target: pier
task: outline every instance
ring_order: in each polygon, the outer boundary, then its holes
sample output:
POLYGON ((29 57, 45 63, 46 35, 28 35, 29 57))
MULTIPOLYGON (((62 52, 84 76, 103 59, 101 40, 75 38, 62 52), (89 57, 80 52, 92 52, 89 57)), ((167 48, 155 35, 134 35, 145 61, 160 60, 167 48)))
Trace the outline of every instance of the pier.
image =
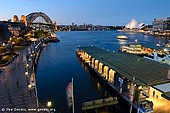
POLYGON ((130 110, 143 113, 148 113, 154 111, 158 111, 166 113, 168 113, 170 109, 169 107, 170 103, 169 99, 170 85, 169 86, 170 81, 168 78, 169 66, 167 65, 162 64, 146 59, 133 55, 128 54, 119 52, 117 53, 109 51, 92 46, 90 47, 79 47, 77 51, 77 54, 80 59, 92 70, 111 87, 115 90, 116 90, 119 95, 130 104, 134 107, 130 110), (168 89, 163 88, 165 85, 168 89))
POLYGON ((87 110, 92 109, 100 108, 105 106, 109 106, 113 105, 118 104, 118 102, 117 97, 110 97, 108 98, 96 100, 85 102, 82 104, 82 109, 83 111, 87 110))

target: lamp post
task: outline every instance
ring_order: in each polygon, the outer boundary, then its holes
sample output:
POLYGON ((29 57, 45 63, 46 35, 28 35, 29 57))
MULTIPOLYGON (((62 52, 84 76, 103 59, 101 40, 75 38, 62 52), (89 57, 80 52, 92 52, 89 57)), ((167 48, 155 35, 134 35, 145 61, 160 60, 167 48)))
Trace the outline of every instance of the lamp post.
POLYGON ((26 77, 28 74, 27 70, 25 73, 26 77))
MULTIPOLYGON (((50 101, 48 101, 46 105, 48 108, 51 108, 52 106, 52 102, 50 101)), ((50 113, 51 113, 50 109, 47 111, 50 113)))
POLYGON ((31 83, 30 85, 29 83, 28 88, 31 89, 32 87, 31 83))
POLYGON ((50 101, 47 102, 47 107, 50 108, 52 106, 52 102, 50 101))

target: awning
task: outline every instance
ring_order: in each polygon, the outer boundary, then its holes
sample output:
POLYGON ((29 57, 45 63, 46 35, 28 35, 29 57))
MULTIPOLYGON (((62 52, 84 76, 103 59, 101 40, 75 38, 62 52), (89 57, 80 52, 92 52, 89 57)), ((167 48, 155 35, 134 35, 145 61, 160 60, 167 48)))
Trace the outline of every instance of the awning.
POLYGON ((166 84, 157 85, 153 87, 164 93, 166 92, 170 92, 170 83, 164 83, 166 84))
POLYGON ((163 93, 161 96, 170 101, 170 92, 165 92, 167 93, 163 93))
POLYGON ((157 85, 153 87, 155 88, 162 92, 163 94, 161 96, 170 101, 170 83, 164 83, 166 84, 157 85))

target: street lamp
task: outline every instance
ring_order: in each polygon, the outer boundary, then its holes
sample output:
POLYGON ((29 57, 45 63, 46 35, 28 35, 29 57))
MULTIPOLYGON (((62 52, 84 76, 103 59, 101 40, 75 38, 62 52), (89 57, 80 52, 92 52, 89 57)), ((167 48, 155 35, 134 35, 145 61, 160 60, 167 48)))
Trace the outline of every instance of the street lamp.
POLYGON ((28 72, 25 72, 26 77, 28 74, 28 72))
POLYGON ((31 89, 32 87, 31 83, 30 85, 29 83, 28 88, 31 89))
POLYGON ((28 67, 29 67, 29 64, 25 65, 28 67))
POLYGON ((52 102, 50 101, 47 102, 47 107, 50 108, 52 106, 52 102))

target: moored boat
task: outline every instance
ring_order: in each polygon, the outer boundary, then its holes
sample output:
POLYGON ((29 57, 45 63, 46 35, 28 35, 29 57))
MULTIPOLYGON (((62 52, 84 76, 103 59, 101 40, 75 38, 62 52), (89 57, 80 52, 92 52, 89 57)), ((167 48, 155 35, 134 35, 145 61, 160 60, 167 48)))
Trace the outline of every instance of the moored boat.
POLYGON ((129 38, 127 36, 123 35, 119 35, 118 34, 117 39, 127 40, 129 38))
POLYGON ((126 44, 128 45, 124 45, 119 49, 123 52, 134 54, 143 54, 143 48, 141 44, 137 43, 137 41, 133 42, 135 43, 126 44))

